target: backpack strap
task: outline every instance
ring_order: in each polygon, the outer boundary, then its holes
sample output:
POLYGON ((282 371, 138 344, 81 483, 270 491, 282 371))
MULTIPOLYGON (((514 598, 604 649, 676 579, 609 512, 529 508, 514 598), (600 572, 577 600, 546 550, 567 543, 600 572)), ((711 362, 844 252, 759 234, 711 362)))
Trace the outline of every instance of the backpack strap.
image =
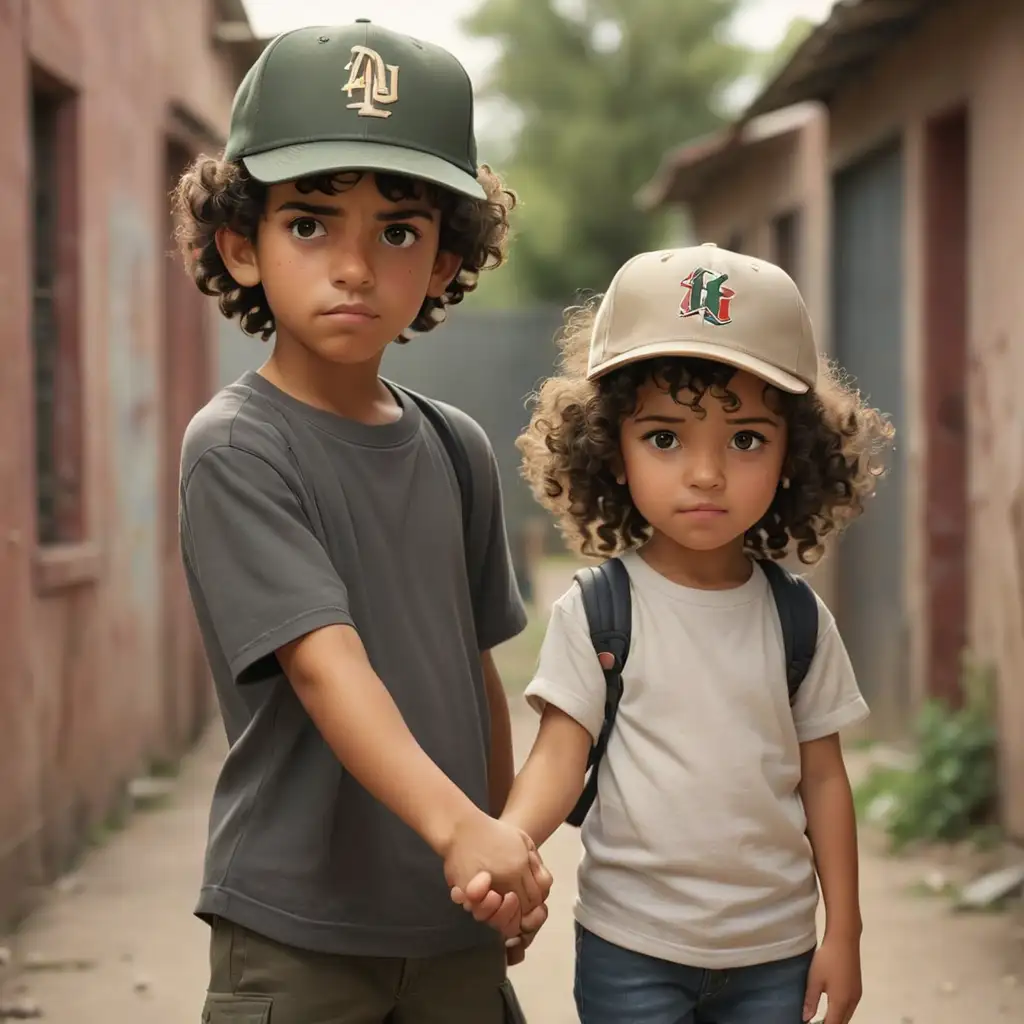
POLYGON ((592 642, 605 677, 606 689, 604 719, 598 739, 592 748, 588 760, 589 773, 581 796, 566 820, 571 825, 580 827, 596 797, 598 768, 605 752, 623 691, 622 673, 629 653, 632 621, 630 582, 628 572, 619 558, 612 558, 597 566, 584 567, 574 577, 580 588, 592 642))
POLYGON ((759 562, 767 578, 772 591, 780 621, 783 639, 789 697, 792 704, 802 683, 808 672, 816 651, 818 632, 818 609, 817 600, 811 587, 805 580, 791 573, 777 562, 766 559, 759 562))
POLYGON ((463 440, 440 405, 432 399, 389 381, 390 386, 407 396, 417 405, 438 436, 453 467, 461 495, 463 530, 468 541, 472 513, 473 497, 473 485, 471 465, 463 440))

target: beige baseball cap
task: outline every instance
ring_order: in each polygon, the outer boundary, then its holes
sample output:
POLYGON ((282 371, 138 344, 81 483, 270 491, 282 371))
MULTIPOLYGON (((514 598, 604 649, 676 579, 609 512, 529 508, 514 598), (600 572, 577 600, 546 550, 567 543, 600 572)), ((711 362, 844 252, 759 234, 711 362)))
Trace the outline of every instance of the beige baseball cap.
POLYGON ((780 267, 763 260, 732 252, 707 242, 700 246, 643 253, 632 258, 616 273, 598 309, 592 335, 587 376, 591 381, 629 363, 664 356, 693 356, 722 362, 749 372, 787 392, 803 393, 815 387, 818 371, 818 354, 811 321, 796 284, 780 267))

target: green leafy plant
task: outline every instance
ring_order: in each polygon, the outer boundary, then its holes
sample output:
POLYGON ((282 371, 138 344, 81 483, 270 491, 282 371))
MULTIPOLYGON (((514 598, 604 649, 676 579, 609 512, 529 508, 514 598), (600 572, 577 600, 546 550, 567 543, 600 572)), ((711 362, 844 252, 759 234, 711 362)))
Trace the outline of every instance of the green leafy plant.
POLYGON ((996 812, 998 790, 997 735, 993 714, 994 682, 992 671, 967 661, 963 673, 964 703, 954 710, 945 703, 934 699, 924 705, 915 726, 916 754, 909 770, 874 769, 857 790, 857 806, 870 818, 880 821, 896 851, 914 842, 953 842, 991 834, 996 812))

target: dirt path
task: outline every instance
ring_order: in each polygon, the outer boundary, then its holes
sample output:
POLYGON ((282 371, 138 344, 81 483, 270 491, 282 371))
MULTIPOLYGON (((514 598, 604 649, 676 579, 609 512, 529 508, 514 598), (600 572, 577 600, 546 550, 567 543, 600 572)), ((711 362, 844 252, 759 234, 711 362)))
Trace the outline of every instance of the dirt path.
MULTIPOLYGON (((5 979, 0 1002, 32 997, 42 1007, 45 1021, 66 1024, 184 1024, 197 1021, 206 977, 206 931, 191 915, 199 876, 209 796, 224 747, 216 726, 194 756, 187 762, 169 807, 137 816, 123 833, 89 857, 78 876, 78 890, 54 894, 11 943, 18 957, 35 954, 64 963, 64 970, 31 973, 5 979), (85 969, 70 969, 86 959, 85 969)), ((909 888, 923 877, 927 866, 921 861, 893 861, 880 856, 873 843, 866 840, 863 860, 865 998, 856 1020, 865 1024, 961 1024, 965 1021, 1024 1021, 1024 935, 1008 916, 953 916, 941 900, 912 895, 909 888)), ((573 1024, 576 1020, 571 997, 573 947, 571 909, 579 850, 577 834, 566 827, 554 836, 543 852, 557 878, 550 921, 513 977, 532 1024, 573 1024)), ((534 726, 532 716, 519 710, 515 718, 519 756, 528 752, 534 726)))

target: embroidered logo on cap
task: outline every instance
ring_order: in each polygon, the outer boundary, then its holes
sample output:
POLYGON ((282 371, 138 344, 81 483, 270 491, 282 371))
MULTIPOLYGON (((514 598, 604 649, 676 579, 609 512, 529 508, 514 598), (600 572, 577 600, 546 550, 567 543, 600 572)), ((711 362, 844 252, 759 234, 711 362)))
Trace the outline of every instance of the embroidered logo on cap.
POLYGON ((344 68, 351 73, 342 90, 352 97, 353 93, 362 93, 362 99, 347 104, 347 108, 357 110, 359 116, 385 118, 392 116, 392 111, 381 110, 373 104, 394 104, 398 99, 399 65, 387 65, 378 51, 356 44, 352 49, 352 58, 344 68))
POLYGON ((684 317, 702 315, 706 322, 716 326, 721 326, 731 322, 730 307, 731 301, 736 295, 736 291, 724 286, 729 275, 717 273, 699 266, 681 281, 681 287, 686 288, 686 293, 680 305, 679 316, 684 317))

